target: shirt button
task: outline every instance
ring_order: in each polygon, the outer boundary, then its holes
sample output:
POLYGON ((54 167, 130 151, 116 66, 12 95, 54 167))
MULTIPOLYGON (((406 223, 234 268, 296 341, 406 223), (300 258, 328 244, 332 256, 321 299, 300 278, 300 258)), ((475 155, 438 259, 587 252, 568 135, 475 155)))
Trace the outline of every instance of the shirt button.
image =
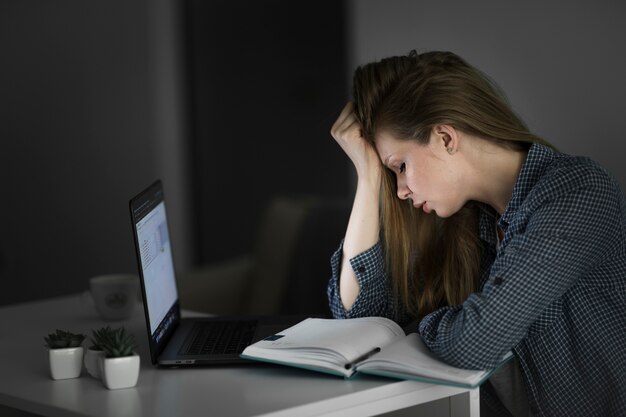
POLYGON ((364 273, 366 270, 367 269, 363 266, 359 266, 357 269, 358 272, 360 273, 364 273))
POLYGON ((494 280, 494 285, 501 285, 503 281, 503 278, 501 277, 496 277, 494 280))

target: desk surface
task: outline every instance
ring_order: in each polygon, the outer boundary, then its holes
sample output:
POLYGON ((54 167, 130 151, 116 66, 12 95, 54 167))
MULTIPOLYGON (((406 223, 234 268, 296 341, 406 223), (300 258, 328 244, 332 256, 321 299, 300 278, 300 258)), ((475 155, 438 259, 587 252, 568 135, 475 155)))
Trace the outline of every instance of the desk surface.
MULTIPOLYGON (((329 375, 293 368, 265 364, 177 369, 156 368, 151 365, 148 352, 145 320, 139 304, 132 319, 121 322, 103 322, 96 314, 89 297, 77 295, 4 307, 0 308, 0 367, 2 375, 0 379, 0 404, 47 416, 185 416, 251 416, 255 415, 282 416, 323 416, 375 415, 466 392, 466 389, 426 384, 413 381, 398 381, 370 376, 361 376, 348 380, 329 375), (59 328, 91 336, 91 330, 108 324, 115 328, 122 325, 135 335, 141 360, 140 376, 136 387, 119 390, 109 390, 84 370, 79 378, 55 381, 51 379, 48 367, 48 357, 43 337, 59 328)), ((88 338, 83 345, 88 346, 88 338)))

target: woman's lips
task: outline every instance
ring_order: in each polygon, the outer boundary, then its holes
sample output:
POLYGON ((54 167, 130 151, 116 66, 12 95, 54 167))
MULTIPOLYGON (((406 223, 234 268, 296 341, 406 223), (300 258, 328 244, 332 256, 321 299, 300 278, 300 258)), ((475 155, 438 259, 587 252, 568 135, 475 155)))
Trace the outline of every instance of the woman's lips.
POLYGON ((431 209, 427 202, 426 201, 424 202, 414 204, 414 207, 417 209, 423 209, 423 211, 427 214, 431 213, 431 209))

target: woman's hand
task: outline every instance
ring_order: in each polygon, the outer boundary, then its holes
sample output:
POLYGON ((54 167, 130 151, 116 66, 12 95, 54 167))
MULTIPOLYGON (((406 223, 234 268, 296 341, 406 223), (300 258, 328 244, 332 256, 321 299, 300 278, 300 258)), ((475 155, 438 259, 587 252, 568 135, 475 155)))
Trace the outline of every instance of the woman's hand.
POLYGON ((356 168, 359 178, 370 176, 371 179, 378 180, 382 166, 380 159, 374 147, 363 138, 360 124, 358 122, 354 113, 354 106, 352 102, 348 102, 331 128, 331 134, 351 160, 356 168))

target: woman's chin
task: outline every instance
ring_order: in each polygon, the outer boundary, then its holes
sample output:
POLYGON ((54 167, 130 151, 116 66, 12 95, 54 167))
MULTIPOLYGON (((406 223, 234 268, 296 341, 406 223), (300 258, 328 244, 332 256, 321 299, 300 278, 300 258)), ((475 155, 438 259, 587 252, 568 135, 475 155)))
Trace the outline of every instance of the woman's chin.
POLYGON ((437 209, 432 207, 429 214, 433 214, 440 218, 446 218, 450 217, 455 213, 448 210, 437 208, 437 209))
POLYGON ((449 210, 443 209, 440 207, 435 208, 428 202, 426 202, 420 207, 416 209, 420 211, 427 215, 435 215, 440 218, 446 218, 450 217, 456 213, 456 211, 449 210))
POLYGON ((435 214, 440 218, 447 218, 451 217, 463 209, 464 205, 451 205, 447 207, 440 207, 442 206, 434 207, 429 207, 430 211, 435 214))

